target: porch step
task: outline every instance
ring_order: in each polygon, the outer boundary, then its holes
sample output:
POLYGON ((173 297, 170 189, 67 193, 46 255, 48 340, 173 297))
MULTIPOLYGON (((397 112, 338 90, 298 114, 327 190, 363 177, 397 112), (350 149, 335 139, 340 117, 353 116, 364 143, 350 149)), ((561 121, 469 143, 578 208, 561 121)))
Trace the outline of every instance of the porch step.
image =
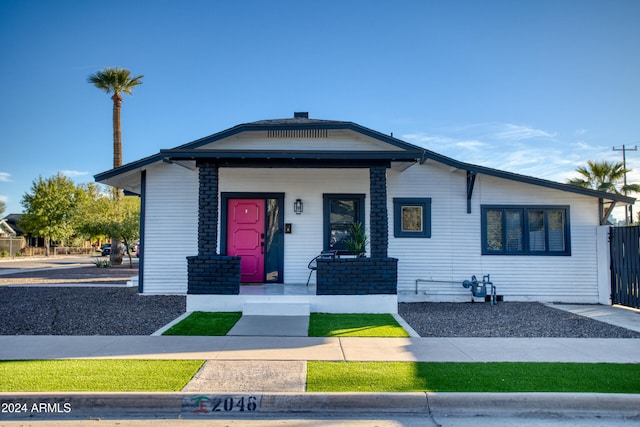
POLYGON ((298 303, 286 303, 264 302, 248 302, 243 305, 243 315, 286 316, 310 316, 310 304, 298 303))

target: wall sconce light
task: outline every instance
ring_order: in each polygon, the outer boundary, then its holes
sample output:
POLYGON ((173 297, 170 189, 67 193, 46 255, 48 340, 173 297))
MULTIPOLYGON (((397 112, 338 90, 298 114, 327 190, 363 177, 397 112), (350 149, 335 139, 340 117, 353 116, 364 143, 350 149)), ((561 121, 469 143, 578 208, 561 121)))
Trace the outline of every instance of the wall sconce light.
POLYGON ((296 199, 294 203, 294 212, 299 215, 300 214, 303 212, 303 203, 301 199, 296 199))

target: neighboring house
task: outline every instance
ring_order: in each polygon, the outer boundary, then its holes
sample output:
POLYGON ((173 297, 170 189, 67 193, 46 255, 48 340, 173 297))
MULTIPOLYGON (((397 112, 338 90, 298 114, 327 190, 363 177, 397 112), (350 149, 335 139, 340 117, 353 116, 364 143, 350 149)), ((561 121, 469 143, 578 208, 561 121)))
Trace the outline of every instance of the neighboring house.
MULTIPOLYGON (((9 234, 13 233, 12 237, 24 238, 25 244, 32 247, 44 247, 44 239, 40 237, 35 237, 29 234, 26 234, 22 228, 18 225, 23 214, 8 214, 1 222, 0 229, 4 228, 9 234)), ((8 236, 0 236, 1 237, 10 237, 8 236)))
POLYGON ((17 234, 13 227, 8 223, 6 218, 1 220, 0 221, 0 238, 13 238, 17 237, 17 234))
POLYGON ((26 244, 24 237, 23 238, 24 233, 17 223, 20 217, 20 214, 10 214, 0 221, 0 253, 7 254, 10 256, 14 256, 23 249, 26 244))
POLYGON ((139 291, 146 294, 187 294, 188 310, 238 310, 252 298, 239 283, 281 283, 292 288, 306 289, 309 261, 325 249, 344 255, 351 222, 363 222, 370 242, 366 259, 341 256, 334 260, 319 260, 317 272, 311 276, 311 295, 263 297, 273 302, 309 302, 312 311, 357 312, 395 312, 398 301, 470 301, 470 290, 462 287, 463 280, 490 274, 499 296, 507 300, 607 303, 610 295, 606 220, 614 206, 633 203, 634 199, 460 162, 350 122, 308 119, 308 113, 295 113, 294 118, 253 122, 240 125, 97 175, 95 180, 142 196, 142 231, 139 282, 139 291))

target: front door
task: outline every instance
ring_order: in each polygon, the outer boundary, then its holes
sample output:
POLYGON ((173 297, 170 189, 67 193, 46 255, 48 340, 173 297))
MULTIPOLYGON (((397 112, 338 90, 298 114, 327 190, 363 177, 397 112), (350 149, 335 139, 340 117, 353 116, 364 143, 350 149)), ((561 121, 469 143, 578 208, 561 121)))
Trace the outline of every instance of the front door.
POLYGON ((265 199, 229 199, 227 218, 228 223, 227 244, 227 254, 231 256, 241 256, 241 282, 246 283, 264 282, 265 216, 265 199))

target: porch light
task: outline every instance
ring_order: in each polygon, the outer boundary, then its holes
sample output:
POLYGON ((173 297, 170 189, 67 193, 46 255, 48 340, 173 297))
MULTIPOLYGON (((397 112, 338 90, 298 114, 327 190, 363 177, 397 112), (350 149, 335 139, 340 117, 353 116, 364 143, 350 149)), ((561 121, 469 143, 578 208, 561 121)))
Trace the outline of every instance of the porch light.
POLYGON ((294 212, 299 215, 300 214, 303 212, 303 203, 301 199, 296 199, 294 203, 294 212))

